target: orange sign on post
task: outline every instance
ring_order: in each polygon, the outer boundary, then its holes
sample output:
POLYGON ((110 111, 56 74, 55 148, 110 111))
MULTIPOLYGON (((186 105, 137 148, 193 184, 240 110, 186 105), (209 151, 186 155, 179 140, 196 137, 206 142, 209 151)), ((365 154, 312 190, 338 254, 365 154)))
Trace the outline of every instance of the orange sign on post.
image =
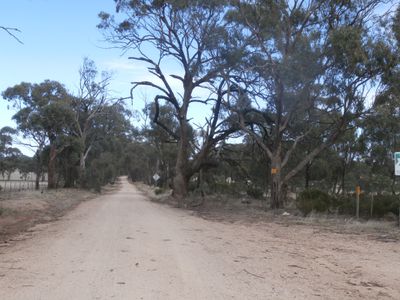
POLYGON ((360 206, 359 204, 360 200, 361 188, 358 184, 356 187, 356 218, 359 219, 359 214, 360 206))
POLYGON ((361 187, 360 186, 356 186, 356 194, 359 195, 361 194, 361 187))
POLYGON ((272 175, 277 174, 278 170, 277 168, 272 168, 271 170, 271 174, 274 174, 272 175))

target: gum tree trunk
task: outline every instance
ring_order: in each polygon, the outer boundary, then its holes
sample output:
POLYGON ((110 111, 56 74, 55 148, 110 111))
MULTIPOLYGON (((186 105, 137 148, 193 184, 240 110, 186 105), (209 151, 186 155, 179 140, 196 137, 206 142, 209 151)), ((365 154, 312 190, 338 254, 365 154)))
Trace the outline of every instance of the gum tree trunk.
POLYGON ((180 139, 178 143, 178 148, 177 159, 175 167, 175 175, 173 179, 173 196, 177 199, 180 206, 183 206, 185 203, 185 199, 188 194, 188 182, 190 178, 188 175, 189 173, 189 167, 188 156, 189 144, 188 133, 189 127, 188 123, 186 119, 186 112, 187 110, 183 107, 180 117, 180 139))
POLYGON ((48 189, 55 189, 56 187, 56 164, 57 150, 55 145, 51 143, 50 148, 50 152, 48 166, 48 189))
POLYGON ((282 190, 283 182, 282 183, 281 165, 281 161, 280 154, 276 153, 271 162, 271 196, 271 207, 272 209, 276 209, 283 208, 284 202, 282 190))

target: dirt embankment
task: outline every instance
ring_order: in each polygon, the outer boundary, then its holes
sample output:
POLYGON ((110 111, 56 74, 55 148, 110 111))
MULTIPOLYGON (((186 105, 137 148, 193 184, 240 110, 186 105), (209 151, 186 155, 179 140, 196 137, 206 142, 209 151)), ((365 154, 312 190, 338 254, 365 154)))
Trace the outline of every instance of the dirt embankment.
MULTIPOLYGON (((98 194, 86 190, 74 189, 66 189, 12 192, 13 193, 6 192, 0 193, 0 242, 6 242, 11 239, 17 234, 27 230, 36 224, 52 221, 57 219, 83 201, 96 197, 98 194)), ((116 187, 109 186, 103 191, 107 193, 116 189, 116 187)))
MULTIPOLYGON (((311 214, 305 218, 297 209, 290 207, 286 209, 275 210, 265 209, 265 203, 259 200, 242 197, 231 198, 225 195, 214 195, 205 197, 193 196, 188 200, 189 205, 187 209, 197 216, 210 221, 246 224, 265 224, 272 223, 287 226, 297 225, 312 228, 315 230, 327 233, 350 234, 363 235, 369 239, 387 242, 393 242, 400 241, 400 229, 398 225, 398 221, 378 220, 374 219, 368 220, 363 219, 357 220, 354 216, 350 216, 326 214, 311 214)), ((145 184, 140 182, 135 182, 134 185, 152 201, 174 207, 178 207, 178 203, 171 195, 171 191, 163 189, 161 193, 155 193, 157 188, 145 184)))

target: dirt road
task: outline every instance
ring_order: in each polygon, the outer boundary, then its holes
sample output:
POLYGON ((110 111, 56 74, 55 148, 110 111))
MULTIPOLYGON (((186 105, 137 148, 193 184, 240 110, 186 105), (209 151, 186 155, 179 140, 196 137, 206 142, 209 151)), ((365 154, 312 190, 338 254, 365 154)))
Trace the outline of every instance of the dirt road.
POLYGON ((400 244, 396 242, 387 243, 370 240, 365 236, 347 235, 319 232, 307 226, 284 226, 272 223, 253 225, 212 222, 193 216, 188 212, 150 202, 123 178, 121 189, 112 195, 105 195, 84 203, 57 222, 35 227, 26 239, 7 247, 0 247, 0 300, 16 300, 145 299, 400 299, 400 244))

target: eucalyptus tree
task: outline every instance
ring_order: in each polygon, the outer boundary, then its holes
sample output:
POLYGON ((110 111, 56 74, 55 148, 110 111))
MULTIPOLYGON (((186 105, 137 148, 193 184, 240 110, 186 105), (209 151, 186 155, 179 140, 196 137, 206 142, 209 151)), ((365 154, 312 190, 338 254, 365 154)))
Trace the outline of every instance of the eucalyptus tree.
POLYGON ((226 70, 224 45, 226 36, 226 23, 224 19, 228 1, 214 0, 203 1, 197 0, 179 0, 161 1, 139 0, 132 1, 118 0, 116 4, 116 14, 100 13, 101 22, 99 26, 104 32, 107 39, 116 46, 133 55, 129 58, 138 63, 147 64, 148 75, 152 76, 151 80, 134 81, 133 90, 142 86, 154 91, 154 123, 167 132, 171 138, 177 142, 177 155, 173 185, 173 194, 182 203, 188 192, 188 180, 206 164, 210 151, 222 140, 229 136, 237 128, 229 127, 230 123, 224 121, 224 117, 221 113, 221 101, 230 89, 223 79, 223 75, 226 70), (198 111, 208 114, 204 127, 200 131, 203 135, 192 142, 190 136, 194 123, 189 118, 189 113, 195 106, 198 111), (168 103, 173 109, 173 114, 178 124, 178 130, 174 131, 159 118, 160 106, 168 103))
MULTIPOLYGON (((266 159, 270 160, 272 177, 271 208, 283 207, 283 187, 305 166, 324 149, 329 146, 349 128, 349 124, 363 113, 366 92, 372 81, 380 72, 379 63, 389 51, 388 47, 373 36, 371 28, 375 25, 373 15, 379 5, 384 2, 378 0, 330 1, 286 1, 282 0, 256 1, 245 1, 235 1, 235 8, 230 13, 230 18, 236 25, 237 35, 241 35, 247 43, 248 56, 243 61, 242 67, 238 72, 243 79, 241 98, 248 98, 250 103, 245 110, 235 109, 234 103, 228 103, 238 119, 242 129, 258 142, 265 154, 266 159), (289 167, 293 154, 306 137, 315 132, 318 128, 319 142, 306 153, 296 165, 289 167)), ((232 102, 238 101, 239 97, 231 97, 232 102)))
MULTIPOLYGON (((2 94, 3 98, 13 103, 14 108, 18 109, 13 118, 17 124, 17 129, 22 133, 24 137, 33 141, 38 150, 39 158, 47 143, 49 146, 49 156, 47 169, 48 175, 48 188, 56 188, 56 161, 58 154, 62 152, 66 147, 65 140, 65 136, 68 132, 68 127, 72 120, 72 113, 70 103, 71 98, 64 86, 58 82, 47 80, 39 84, 35 84, 23 82, 22 83, 6 89, 2 94)), ((42 161, 39 159, 37 169, 36 180, 37 188, 39 180, 42 161)))
POLYGON ((35 163, 35 159, 32 157, 24 155, 21 154, 18 158, 17 163, 17 167, 21 175, 21 178, 27 181, 29 173, 34 173, 36 169, 35 163))
POLYGON ((108 72, 102 72, 98 80, 99 74, 94 61, 84 57, 84 60, 79 72, 79 91, 77 96, 73 98, 71 103, 74 115, 72 132, 76 137, 79 143, 79 171, 80 185, 85 175, 87 158, 93 146, 96 136, 93 124, 96 117, 103 113, 106 106, 110 105, 111 99, 108 93, 108 86, 110 82, 111 76, 108 72))
POLYGON ((17 148, 12 147, 13 137, 17 132, 16 130, 8 126, 6 126, 0 129, 0 173, 4 176, 6 172, 9 174, 15 169, 17 168, 17 164, 15 160, 21 153, 17 148))
POLYGON ((375 178, 370 178, 374 181, 391 182, 388 186, 375 187, 382 189, 389 187, 394 194, 395 190, 396 177, 394 173, 393 153, 400 151, 400 51, 400 5, 394 16, 387 24, 385 33, 388 41, 392 48, 391 55, 386 55, 385 60, 392 63, 386 68, 381 81, 381 87, 376 96, 373 105, 363 123, 363 132, 362 137, 366 146, 365 161, 371 168, 375 178))
POLYGON ((12 146, 13 138, 13 134, 14 136, 17 132, 14 128, 7 126, 0 128, 0 158, 5 156, 7 152, 7 150, 12 146))
POLYGON ((101 186, 109 182, 113 182, 118 175, 126 174, 126 169, 125 163, 128 149, 132 139, 131 137, 133 129, 129 119, 131 115, 129 111, 120 103, 119 104, 107 105, 103 107, 101 114, 97 114, 92 123, 92 134, 96 137, 92 144, 92 149, 87 158, 87 168, 82 184, 86 187, 93 187, 99 190, 101 186))
MULTIPOLYGON (((155 108, 154 102, 150 104, 146 105, 143 111, 143 115, 151 121, 144 125, 140 132, 140 133, 143 138, 143 142, 149 147, 154 148, 149 153, 149 159, 153 164, 149 171, 152 172, 151 176, 147 178, 151 179, 155 172, 156 172, 160 175, 159 184, 167 187, 173 177, 172 171, 176 162, 177 144, 176 140, 172 139, 170 135, 151 120, 154 120, 155 108), (157 157, 153 157, 154 154, 157 157)), ((174 117, 174 108, 169 105, 160 105, 158 114, 159 112, 158 120, 167 126, 172 131, 177 134, 179 126, 178 123, 174 117)), ((189 138, 193 142, 194 140, 194 133, 192 129, 189 138)), ((152 180, 146 180, 151 184, 152 180)))

